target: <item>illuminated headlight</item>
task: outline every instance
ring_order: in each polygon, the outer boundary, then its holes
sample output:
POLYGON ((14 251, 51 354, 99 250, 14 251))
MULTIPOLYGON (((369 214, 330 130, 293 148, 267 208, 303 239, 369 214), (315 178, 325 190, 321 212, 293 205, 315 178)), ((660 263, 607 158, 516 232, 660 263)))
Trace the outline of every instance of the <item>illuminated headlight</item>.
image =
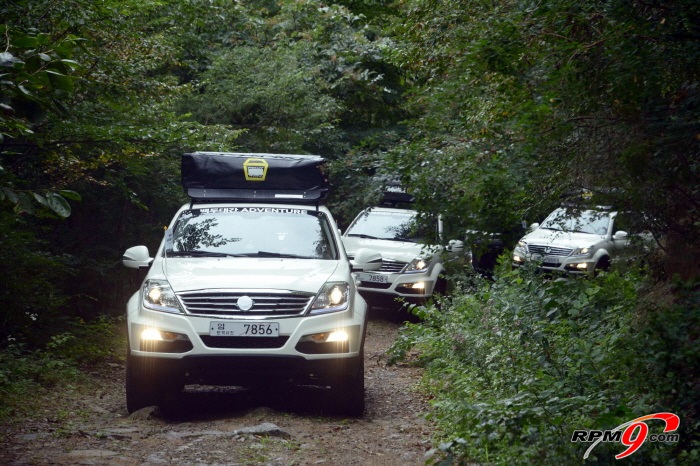
POLYGON ((416 258, 408 265, 405 271, 407 273, 413 273, 424 272, 430 264, 430 258, 416 258))
POLYGON ((310 314, 319 314, 342 311, 348 308, 349 284, 345 282, 328 282, 321 288, 312 305, 310 314))
POLYGON ((524 258, 517 254, 514 254, 513 257, 513 261, 517 263, 522 263, 524 262, 524 258))
POLYGON ((173 313, 183 313, 178 300, 169 284, 166 280, 150 279, 145 282, 143 290, 143 306, 149 309, 173 313))
POLYGON ((593 248, 591 247, 585 247, 583 248, 578 248, 573 251, 571 255, 574 256, 589 256, 593 248))

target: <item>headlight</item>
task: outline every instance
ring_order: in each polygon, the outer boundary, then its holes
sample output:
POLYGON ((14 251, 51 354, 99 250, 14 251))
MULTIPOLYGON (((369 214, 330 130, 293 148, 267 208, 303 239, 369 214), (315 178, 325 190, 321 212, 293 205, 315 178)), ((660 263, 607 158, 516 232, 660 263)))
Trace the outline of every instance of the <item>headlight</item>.
POLYGON ((310 314, 319 314, 342 311, 348 308, 349 284, 346 282, 327 282, 321 289, 315 299, 310 310, 310 314))
POLYGON ((519 249, 523 251, 527 251, 527 244, 525 241, 521 240, 517 243, 516 249, 519 249))
POLYGON ((150 279, 145 282, 143 290, 143 306, 149 309, 173 313, 183 313, 179 302, 167 280, 150 279))
POLYGON ((591 247, 585 247, 583 248, 578 248, 573 251, 571 255, 574 256, 588 256, 591 252, 593 248, 591 247))
POLYGON ((405 273, 413 273, 424 272, 430 264, 430 258, 416 258, 410 263, 405 270, 405 273))

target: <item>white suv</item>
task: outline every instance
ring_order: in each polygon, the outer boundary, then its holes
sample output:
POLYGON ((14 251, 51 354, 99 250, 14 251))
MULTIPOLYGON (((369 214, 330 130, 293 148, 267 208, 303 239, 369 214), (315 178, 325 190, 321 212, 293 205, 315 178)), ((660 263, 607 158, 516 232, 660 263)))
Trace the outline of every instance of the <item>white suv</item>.
POLYGON ((548 271, 558 271, 576 274, 592 274, 599 270, 607 270, 614 259, 628 256, 630 252, 630 237, 627 231, 621 230, 618 220, 618 212, 604 209, 583 209, 559 208, 554 211, 540 224, 535 223, 530 227, 532 231, 526 235, 517 243, 513 253, 513 265, 517 267, 531 261, 537 262, 540 269, 548 271))
MULTIPOLYGON (((431 298, 434 293, 446 293, 446 286, 444 260, 454 260, 466 263, 464 243, 458 240, 452 240, 447 247, 423 245, 423 235, 416 230, 416 219, 418 214, 416 210, 382 207, 373 207, 364 210, 356 217, 341 237, 349 258, 357 260, 361 255, 364 261, 370 261, 372 257, 370 251, 377 254, 373 257, 380 262, 376 271, 361 272, 356 275, 360 292, 370 305, 378 307, 393 307, 402 302, 420 304, 431 298)), ((439 220, 436 228, 441 231, 439 220)))
POLYGON ((128 342, 126 388, 127 408, 129 413, 149 405, 173 408, 185 384, 255 386, 286 382, 324 386, 335 392, 333 399, 337 409, 347 415, 360 415, 364 408, 364 377, 363 348, 367 314, 365 302, 357 291, 335 221, 321 201, 327 190, 319 156, 215 153, 196 153, 183 156, 183 184, 193 200, 177 210, 153 259, 144 245, 128 249, 122 263, 131 268, 150 268, 140 289, 127 302, 128 342))

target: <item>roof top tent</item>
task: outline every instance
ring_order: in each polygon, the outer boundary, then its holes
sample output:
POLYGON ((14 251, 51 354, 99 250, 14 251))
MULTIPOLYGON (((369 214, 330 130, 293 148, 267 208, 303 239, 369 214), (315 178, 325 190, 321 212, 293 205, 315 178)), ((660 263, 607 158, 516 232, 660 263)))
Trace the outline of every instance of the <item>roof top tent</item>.
POLYGON ((318 204, 327 196, 329 185, 323 169, 325 162, 324 158, 314 155, 216 152, 194 152, 184 154, 181 160, 182 185, 193 202, 243 201, 248 202, 292 202, 318 204))

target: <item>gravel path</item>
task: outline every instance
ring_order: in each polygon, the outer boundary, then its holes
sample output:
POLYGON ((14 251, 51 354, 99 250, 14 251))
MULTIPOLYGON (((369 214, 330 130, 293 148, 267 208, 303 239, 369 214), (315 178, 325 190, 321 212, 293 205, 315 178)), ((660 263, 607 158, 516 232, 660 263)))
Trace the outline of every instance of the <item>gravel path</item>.
POLYGON ((343 418, 326 416, 317 401, 322 394, 317 389, 301 388, 293 391, 277 389, 254 393, 240 389, 198 388, 187 391, 184 398, 184 410, 177 420, 162 418, 156 408, 146 408, 129 416, 124 404, 123 366, 114 365, 109 376, 96 376, 93 388, 86 390, 64 387, 47 400, 36 400, 46 405, 39 416, 2 426, 4 440, 0 446, 0 465, 36 464, 79 465, 319 465, 375 464, 380 465, 419 465, 424 463, 424 454, 429 449, 433 426, 422 417, 428 408, 426 400, 414 389, 420 377, 420 369, 403 365, 387 366, 385 352, 397 335, 401 325, 373 312, 368 328, 365 352, 367 410, 362 418, 343 418))

